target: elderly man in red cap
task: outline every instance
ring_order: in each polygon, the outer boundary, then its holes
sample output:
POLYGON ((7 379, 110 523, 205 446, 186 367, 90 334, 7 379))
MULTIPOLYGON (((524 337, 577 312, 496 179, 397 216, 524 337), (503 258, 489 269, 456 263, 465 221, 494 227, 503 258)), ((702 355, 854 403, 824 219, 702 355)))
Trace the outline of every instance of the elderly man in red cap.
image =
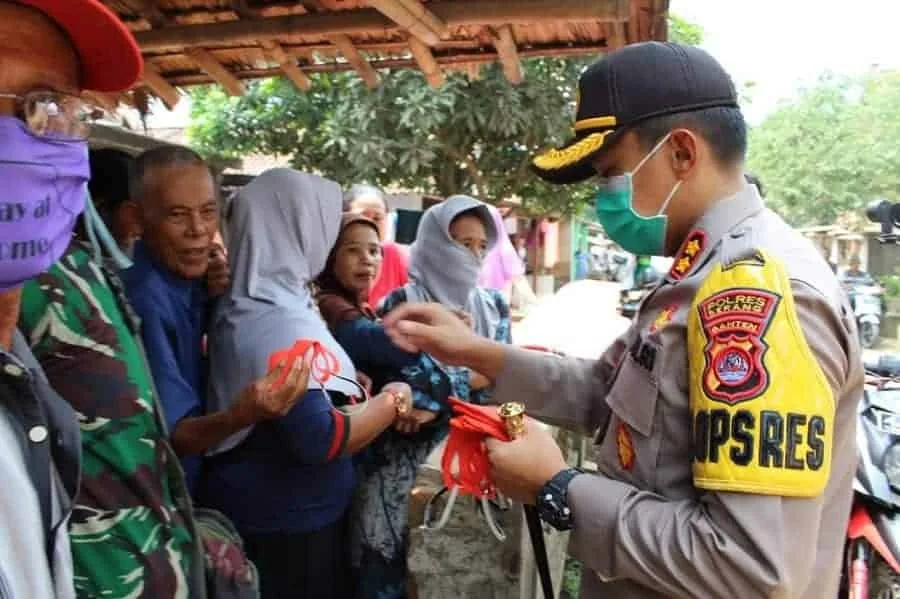
POLYGON ((68 248, 75 220, 84 208, 89 167, 86 137, 96 109, 81 98, 82 91, 114 92, 128 89, 138 78, 143 67, 136 43, 122 23, 96 0, 0 0, 0 479, 6 488, 0 499, 0 597, 42 598, 75 598, 73 567, 67 525, 79 479, 80 455, 79 431, 73 410, 54 393, 16 326, 23 284, 47 270, 68 248))

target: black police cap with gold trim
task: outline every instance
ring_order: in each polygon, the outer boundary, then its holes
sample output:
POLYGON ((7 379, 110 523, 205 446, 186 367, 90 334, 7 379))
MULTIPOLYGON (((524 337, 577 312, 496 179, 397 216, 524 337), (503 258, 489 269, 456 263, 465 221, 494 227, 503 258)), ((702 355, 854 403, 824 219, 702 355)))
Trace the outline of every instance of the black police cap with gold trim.
POLYGON ((732 80, 719 63, 706 52, 698 48, 671 43, 647 42, 628 46, 610 53, 589 67, 579 79, 574 139, 562 148, 550 150, 535 157, 531 167, 540 177, 552 183, 565 184, 580 182, 594 175, 592 162, 601 151, 612 146, 629 127, 655 117, 715 107, 738 107, 738 96, 732 80))

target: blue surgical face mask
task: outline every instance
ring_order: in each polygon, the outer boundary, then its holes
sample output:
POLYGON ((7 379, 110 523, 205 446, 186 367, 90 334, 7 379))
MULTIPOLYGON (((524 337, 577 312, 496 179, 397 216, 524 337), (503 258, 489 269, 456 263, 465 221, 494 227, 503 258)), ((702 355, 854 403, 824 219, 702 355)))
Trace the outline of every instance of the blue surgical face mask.
POLYGON ((671 134, 667 134, 651 149, 631 172, 602 179, 595 198, 595 212, 608 237, 628 252, 639 255, 664 256, 667 222, 665 212, 669 203, 681 185, 680 179, 674 186, 656 215, 646 218, 635 211, 633 205, 633 177, 639 170, 663 145, 669 138, 671 134))

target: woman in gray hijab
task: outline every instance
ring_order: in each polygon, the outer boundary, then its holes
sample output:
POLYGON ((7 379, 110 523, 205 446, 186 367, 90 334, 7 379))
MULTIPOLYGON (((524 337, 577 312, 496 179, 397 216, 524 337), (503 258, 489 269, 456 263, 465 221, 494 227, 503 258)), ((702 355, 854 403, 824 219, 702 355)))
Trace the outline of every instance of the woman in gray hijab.
MULTIPOLYGON (((487 205, 469 196, 455 195, 425 211, 421 219, 416 239, 410 250, 409 283, 389 295, 380 306, 380 314, 386 314, 402 302, 438 302, 454 310, 471 323, 477 334, 506 343, 510 343, 510 321, 508 304, 499 292, 477 286, 485 255, 496 245, 499 233, 487 205)), ((453 376, 456 397, 475 403, 485 403, 483 377, 469 370, 445 366, 441 367, 453 376)))
MULTIPOLYGON (((420 406, 433 414, 434 421, 414 438, 406 439, 396 436, 383 436, 377 447, 377 455, 370 455, 360 462, 361 479, 352 510, 351 532, 355 577, 361 582, 356 599, 401 599, 407 595, 406 555, 408 548, 405 528, 408 500, 418 469, 447 433, 448 408, 444 400, 447 394, 473 403, 486 403, 488 391, 486 379, 477 373, 441 364, 428 355, 414 364, 401 369, 402 377, 416 389, 449 389, 420 406)), ((410 255, 409 283, 388 295, 379 310, 383 315, 403 302, 439 302, 454 309, 482 335, 501 342, 510 342, 510 322, 508 305, 499 291, 477 288, 483 258, 497 240, 497 231, 486 205, 468 196, 454 196, 424 212, 410 255)))
POLYGON ((231 285, 216 307, 210 335, 210 411, 222 410, 248 382, 267 372, 273 355, 298 343, 310 344, 303 354, 312 361, 309 389, 285 416, 237 432, 212 451, 205 464, 199 496, 200 503, 228 514, 245 539, 247 551, 260 573, 262 599, 342 599, 351 596, 345 517, 355 483, 350 456, 366 446, 387 428, 409 413, 411 394, 408 385, 393 382, 351 415, 336 407, 363 396, 353 364, 333 338, 314 306, 308 283, 320 273, 338 234, 342 197, 340 187, 332 181, 288 169, 273 169, 260 175, 236 195, 230 208, 229 222, 232 265, 231 285))

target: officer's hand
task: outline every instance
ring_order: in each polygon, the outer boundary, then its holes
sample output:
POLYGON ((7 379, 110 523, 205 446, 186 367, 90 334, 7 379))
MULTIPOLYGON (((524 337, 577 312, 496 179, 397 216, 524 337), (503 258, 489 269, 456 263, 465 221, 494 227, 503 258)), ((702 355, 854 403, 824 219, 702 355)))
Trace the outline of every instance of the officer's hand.
POLYGON ((549 431, 530 418, 527 423, 526 434, 521 438, 511 442, 504 442, 491 438, 486 441, 494 481, 498 488, 507 496, 525 504, 534 504, 541 488, 555 475, 568 467, 560 449, 549 431))
POLYGON ((442 362, 452 365, 464 365, 473 352, 483 340, 456 314, 437 303, 405 303, 393 310, 384 317, 383 323, 388 334, 396 345, 409 352, 424 352, 430 354, 442 362))

